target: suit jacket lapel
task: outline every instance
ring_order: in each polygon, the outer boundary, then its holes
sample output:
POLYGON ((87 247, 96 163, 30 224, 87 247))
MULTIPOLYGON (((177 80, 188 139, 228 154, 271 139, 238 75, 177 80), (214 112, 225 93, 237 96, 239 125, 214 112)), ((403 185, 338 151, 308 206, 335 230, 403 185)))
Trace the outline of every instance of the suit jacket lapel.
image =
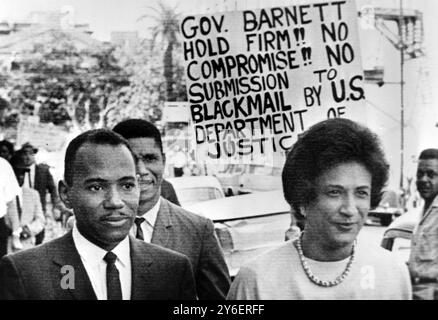
POLYGON ((170 239, 172 229, 172 225, 171 214, 168 201, 161 197, 161 202, 154 228, 152 236, 151 243, 159 245, 164 247, 168 247, 168 243, 170 239))
POLYGON ((69 288, 68 290, 73 297, 78 300, 96 300, 97 298, 95 294, 89 278, 76 247, 75 247, 71 231, 64 236, 63 246, 58 250, 52 252, 53 262, 60 267, 59 276, 57 287, 64 291, 60 285, 62 277, 66 275, 66 270, 62 274, 61 268, 64 266, 72 266, 74 271, 74 288, 69 288))
MULTIPOLYGON (((132 278, 131 285, 131 300, 146 300, 148 297, 148 286, 151 282, 149 275, 148 268, 153 264, 153 259, 149 255, 145 253, 144 249, 142 250, 141 246, 143 243, 129 235, 130 241, 132 278)), ((157 279, 152 279, 152 281, 157 281, 157 279)))

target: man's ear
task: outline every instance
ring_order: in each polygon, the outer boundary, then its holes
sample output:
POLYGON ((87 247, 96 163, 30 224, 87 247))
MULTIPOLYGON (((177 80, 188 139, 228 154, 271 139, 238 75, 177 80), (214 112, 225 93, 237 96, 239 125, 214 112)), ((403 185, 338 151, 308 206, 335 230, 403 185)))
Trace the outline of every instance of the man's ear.
POLYGON ((62 201, 68 209, 72 209, 72 206, 69 197, 69 188, 67 184, 64 180, 60 180, 58 186, 58 192, 60 197, 62 201))
POLYGON ((166 156, 164 152, 162 154, 163 162, 164 166, 166 163, 166 156))

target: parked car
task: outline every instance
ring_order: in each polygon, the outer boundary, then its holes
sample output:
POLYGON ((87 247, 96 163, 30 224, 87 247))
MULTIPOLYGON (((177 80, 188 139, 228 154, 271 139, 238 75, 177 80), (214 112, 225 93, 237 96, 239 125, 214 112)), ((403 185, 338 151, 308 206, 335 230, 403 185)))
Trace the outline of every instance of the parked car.
POLYGON ((232 164, 227 167, 225 171, 217 173, 216 175, 224 189, 228 191, 228 195, 234 195, 245 194, 254 192, 278 190, 282 188, 282 184, 281 177, 282 167, 278 167, 252 164, 232 164))
POLYGON ((400 196, 394 191, 390 190, 386 190, 383 195, 382 199, 379 204, 377 208, 369 212, 369 217, 374 217, 380 220, 380 224, 383 226, 389 226, 394 219, 402 215, 403 209, 401 205, 400 196))
POLYGON ((407 262, 409 258, 410 253, 411 241, 412 234, 415 227, 420 218, 420 214, 419 210, 414 210, 404 214, 393 221, 390 225, 385 231, 381 242, 381 246, 386 249, 394 252, 403 262, 407 262))
POLYGON ((246 166, 241 164, 229 164, 220 170, 214 173, 221 184, 223 189, 226 190, 226 195, 229 196, 236 195, 239 188, 239 180, 240 176, 245 170, 246 166))
POLYGON ((216 177, 210 176, 190 176, 186 177, 182 177, 170 178, 165 179, 173 185, 179 201, 182 207, 185 208, 189 205, 200 202, 215 199, 224 198, 225 196, 220 183, 216 177))
POLYGON ((289 228, 291 221, 290 207, 284 199, 282 190, 276 190, 267 192, 260 192, 208 201, 192 205, 187 207, 188 210, 206 217, 210 219, 214 222, 216 233, 222 247, 226 261, 232 277, 236 275, 240 267, 254 257, 280 244, 285 241, 285 232, 289 228))

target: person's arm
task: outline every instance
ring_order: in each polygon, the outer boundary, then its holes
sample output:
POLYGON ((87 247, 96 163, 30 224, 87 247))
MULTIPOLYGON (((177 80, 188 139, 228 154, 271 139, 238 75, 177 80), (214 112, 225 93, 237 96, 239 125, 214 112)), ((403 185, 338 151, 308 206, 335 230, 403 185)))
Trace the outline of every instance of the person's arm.
POLYGON ((15 198, 14 200, 8 202, 7 205, 7 213, 5 217, 5 222, 8 227, 12 230, 12 233, 19 236, 19 235, 21 231, 20 223, 18 213, 16 202, 15 198))
POLYGON ((21 195, 21 189, 19 185, 13 170, 9 163, 1 159, 3 161, 1 171, 2 169, 2 178, 3 180, 1 193, 2 191, 3 198, 6 203, 6 214, 5 221, 9 222, 9 226, 14 232, 19 234, 21 230, 17 207, 16 204, 16 197, 21 195))
POLYGON ((230 277, 223 253, 218 240, 215 235, 213 223, 209 219, 205 225, 199 265, 198 266, 198 270, 196 270, 197 288, 198 297, 202 300, 221 300, 225 299, 230 287, 230 277))

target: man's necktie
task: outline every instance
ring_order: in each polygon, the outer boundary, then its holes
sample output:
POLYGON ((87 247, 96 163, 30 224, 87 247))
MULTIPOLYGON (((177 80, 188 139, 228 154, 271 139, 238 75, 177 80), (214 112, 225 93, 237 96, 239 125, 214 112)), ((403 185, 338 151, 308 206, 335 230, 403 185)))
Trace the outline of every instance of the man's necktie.
POLYGON ((140 217, 136 217, 134 222, 135 222, 137 228, 136 233, 136 238, 142 240, 144 240, 144 236, 143 231, 141 227, 141 225, 145 220, 145 218, 140 217))
POLYGON ((19 220, 21 223, 22 210, 19 197, 17 194, 16 199, 17 210, 18 212, 19 220))
POLYGON ((28 177, 29 187, 32 188, 32 184, 31 173, 32 172, 28 171, 28 177))
POLYGON ((122 300, 122 294, 120 281, 119 276, 119 272, 114 262, 117 260, 117 255, 110 251, 104 256, 104 260, 107 264, 106 273, 107 295, 107 300, 122 300))

